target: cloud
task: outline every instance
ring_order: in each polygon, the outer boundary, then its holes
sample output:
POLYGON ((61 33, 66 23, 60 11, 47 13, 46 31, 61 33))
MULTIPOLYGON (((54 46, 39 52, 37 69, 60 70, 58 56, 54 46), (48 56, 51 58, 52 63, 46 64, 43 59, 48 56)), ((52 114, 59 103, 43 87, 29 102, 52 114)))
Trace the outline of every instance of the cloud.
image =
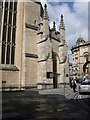
POLYGON ((80 35, 86 40, 88 40, 88 2, 86 2, 83 0, 83 2, 79 2, 79 0, 74 0, 74 2, 73 3, 69 2, 67 3, 61 2, 63 3, 57 2, 56 4, 52 2, 47 2, 46 0, 48 10, 50 26, 52 27, 52 21, 56 21, 56 24, 57 28, 56 26, 57 30, 59 28, 60 20, 60 15, 62 14, 64 15, 64 19, 66 30, 66 43, 67 41, 69 52, 71 48, 76 42, 76 41, 80 35))
MULTIPOLYGON (((40 0, 42 2, 46 1, 49 2, 89 2, 90 0, 40 0)), ((39 1, 39 0, 35 0, 38 1, 39 1)))

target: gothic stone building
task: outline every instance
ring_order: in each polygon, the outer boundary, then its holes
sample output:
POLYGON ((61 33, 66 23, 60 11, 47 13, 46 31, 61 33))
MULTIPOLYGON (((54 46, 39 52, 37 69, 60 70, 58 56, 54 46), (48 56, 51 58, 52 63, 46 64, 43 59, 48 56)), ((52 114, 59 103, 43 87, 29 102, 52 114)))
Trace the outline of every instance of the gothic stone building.
POLYGON ((54 88, 60 87, 60 83, 67 82, 68 82, 68 77, 66 77, 66 73, 68 74, 67 50, 67 45, 65 41, 65 28, 63 19, 63 15, 61 15, 61 20, 60 24, 59 31, 56 31, 55 22, 53 22, 53 26, 52 30, 49 26, 49 20, 47 10, 47 6, 45 5, 43 10, 43 8, 40 2, 35 2, 32 1, 28 2, 6 2, 0 3, 0 17, 1 15, 0 22, 0 59, 0 80, 2 84, 0 84, 2 88, 9 90, 13 89, 14 90, 19 89, 23 89, 27 88, 36 87, 39 89, 54 88))
POLYGON ((86 62, 90 62, 90 42, 89 41, 85 41, 82 37, 79 37, 77 40, 76 45, 73 46, 71 50, 72 52, 72 68, 73 66, 72 70, 73 74, 72 72, 74 78, 77 77, 82 77, 80 78, 87 77, 87 75, 90 75, 90 64, 87 64, 85 73, 84 74, 83 67, 84 66, 86 62))

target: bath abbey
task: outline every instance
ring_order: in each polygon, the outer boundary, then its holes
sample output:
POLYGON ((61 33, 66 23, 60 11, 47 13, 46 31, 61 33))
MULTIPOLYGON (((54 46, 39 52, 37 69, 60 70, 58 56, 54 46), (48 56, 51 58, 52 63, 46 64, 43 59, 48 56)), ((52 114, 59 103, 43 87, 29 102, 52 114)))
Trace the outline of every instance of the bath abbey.
POLYGON ((56 28, 55 21, 53 21, 53 26, 51 29, 49 25, 49 20, 48 9, 47 11, 48 6, 45 4, 43 9, 41 2, 35 2, 31 1, 29 2, 0 2, 0 89, 9 90, 22 90, 31 88, 44 89, 54 88, 58 88, 64 83, 68 83, 69 67, 67 53, 68 50, 65 35, 66 30, 65 27, 64 21, 64 17, 65 16, 61 15, 60 20, 59 29, 57 32, 56 28))

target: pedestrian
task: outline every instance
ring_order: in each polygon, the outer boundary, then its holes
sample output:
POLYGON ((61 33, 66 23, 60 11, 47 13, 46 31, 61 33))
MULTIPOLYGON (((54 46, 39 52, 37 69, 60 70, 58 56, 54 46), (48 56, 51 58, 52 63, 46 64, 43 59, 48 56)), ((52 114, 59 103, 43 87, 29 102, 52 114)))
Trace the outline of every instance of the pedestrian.
POLYGON ((69 84, 72 89, 72 78, 69 79, 69 84))
POLYGON ((83 81, 85 81, 86 77, 84 75, 83 81))
POLYGON ((72 80, 72 87, 74 92, 76 92, 76 86, 77 88, 76 81, 74 80, 72 80))

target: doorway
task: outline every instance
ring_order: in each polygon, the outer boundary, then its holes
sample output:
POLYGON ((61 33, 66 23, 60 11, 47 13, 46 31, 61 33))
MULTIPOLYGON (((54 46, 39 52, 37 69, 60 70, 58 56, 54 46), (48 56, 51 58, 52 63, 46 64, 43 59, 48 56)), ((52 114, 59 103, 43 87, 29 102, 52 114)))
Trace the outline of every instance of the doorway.
POLYGON ((57 55, 53 54, 53 88, 57 88, 57 61, 56 56, 57 55))

